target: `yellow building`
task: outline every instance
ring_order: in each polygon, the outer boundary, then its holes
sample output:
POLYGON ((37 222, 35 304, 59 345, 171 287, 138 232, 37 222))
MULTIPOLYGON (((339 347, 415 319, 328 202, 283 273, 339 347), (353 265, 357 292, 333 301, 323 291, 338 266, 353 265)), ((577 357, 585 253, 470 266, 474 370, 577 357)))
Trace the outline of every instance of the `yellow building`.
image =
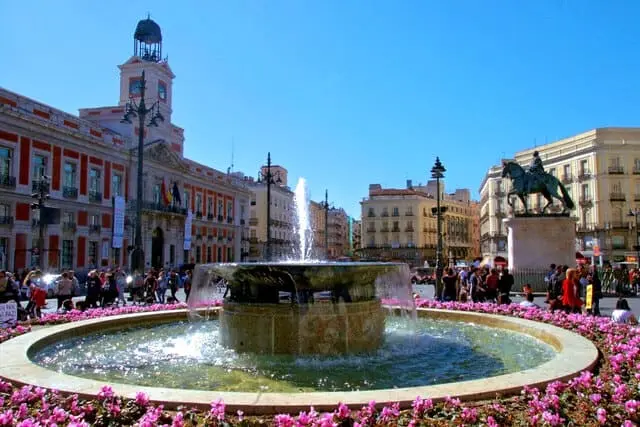
MULTIPOLYGON (((611 261, 635 260, 635 246, 637 242, 636 218, 629 212, 640 208, 640 128, 598 128, 571 137, 516 153, 514 160, 523 166, 528 167, 534 151, 539 151, 545 170, 561 180, 576 204, 576 209, 571 214, 577 218, 577 236, 576 249, 588 257, 592 256, 611 261)), ((507 236, 501 220, 512 213, 505 197, 511 188, 510 180, 501 178, 502 166, 492 166, 480 185, 481 202, 480 215, 481 248, 484 256, 492 258, 498 256, 507 257, 507 236)), ((528 205, 533 212, 540 212, 545 201, 536 195, 529 198, 528 205)), ((521 209, 518 201, 514 206, 521 209)), ((559 210, 557 202, 554 211, 559 210)))
POLYGON ((325 252, 325 235, 326 215, 327 215, 324 203, 320 202, 310 201, 309 208, 313 238, 312 245, 312 258, 317 259, 323 259, 326 257, 325 252))
MULTIPOLYGON (((365 259, 405 261, 414 265, 422 265, 425 261, 434 266, 437 241, 437 225, 434 213, 436 205, 435 184, 430 182, 425 186, 412 186, 409 180, 405 189, 384 189, 378 184, 370 184, 369 197, 361 200, 362 212, 362 247, 358 254, 365 259)), ((473 214, 477 212, 469 198, 469 190, 458 190, 452 194, 444 194, 444 184, 441 182, 442 204, 447 209, 442 222, 443 244, 443 256, 450 264, 460 260, 469 260, 473 255, 473 214)))

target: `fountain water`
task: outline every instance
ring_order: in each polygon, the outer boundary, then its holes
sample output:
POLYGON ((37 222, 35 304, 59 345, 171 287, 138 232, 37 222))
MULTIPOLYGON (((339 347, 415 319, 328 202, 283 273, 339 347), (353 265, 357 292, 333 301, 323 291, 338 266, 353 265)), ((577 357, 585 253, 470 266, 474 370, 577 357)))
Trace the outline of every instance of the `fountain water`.
POLYGON ((311 222, 309 216, 309 205, 307 187, 305 179, 301 177, 299 179, 294 192, 294 201, 296 212, 296 218, 297 222, 296 227, 296 231, 298 238, 298 248, 294 253, 298 255, 298 260, 302 262, 307 262, 312 261, 310 260, 313 241, 313 235, 311 227, 311 222))
POLYGON ((223 277, 227 283, 220 323, 220 338, 223 345, 236 351, 263 354, 312 354, 334 355, 375 351, 383 344, 386 313, 382 306, 382 299, 388 299, 410 311, 414 311, 409 269, 405 264, 383 263, 353 263, 316 261, 311 259, 312 237, 306 181, 300 177, 295 190, 296 225, 295 229, 298 239, 298 246, 294 251, 298 259, 272 263, 231 263, 198 265, 194 273, 189 301, 189 308, 200 308, 210 305, 217 296, 216 283, 223 277))

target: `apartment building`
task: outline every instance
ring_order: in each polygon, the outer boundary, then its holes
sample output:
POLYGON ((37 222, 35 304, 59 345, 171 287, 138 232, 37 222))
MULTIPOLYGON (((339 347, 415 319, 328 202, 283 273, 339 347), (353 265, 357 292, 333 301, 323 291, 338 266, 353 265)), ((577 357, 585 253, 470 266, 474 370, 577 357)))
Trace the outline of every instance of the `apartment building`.
MULTIPOLYGON (((585 256, 614 262, 627 260, 635 262, 638 231, 634 215, 640 206, 640 128, 597 128, 577 135, 540 146, 517 152, 513 159, 524 167, 529 166, 534 150, 538 150, 546 171, 555 176, 564 184, 577 206, 572 214, 577 220, 577 234, 576 249, 585 256)), ((507 202, 506 196, 511 189, 510 180, 501 178, 502 168, 500 164, 490 168, 480 186, 480 221, 481 247, 483 256, 491 258, 498 256, 507 258, 507 237, 501 220, 513 212, 507 202)), ((532 212, 540 212, 545 203, 544 199, 537 195, 532 195, 528 202, 532 212)), ((559 203, 556 202, 552 211, 559 211, 559 203)), ((516 211, 521 208, 517 202, 516 211)))
MULTIPOLYGON (((425 261, 433 265, 435 263, 437 239, 437 222, 434 214, 436 205, 436 189, 435 182, 429 182, 424 186, 420 185, 414 186, 409 180, 405 189, 383 188, 378 184, 371 184, 369 188, 369 196, 361 201, 362 211, 362 247, 358 254, 365 259, 408 262, 413 265, 423 265, 425 261)), ((473 218, 478 212, 470 198, 470 190, 462 189, 450 194, 445 193, 443 181, 440 188, 442 198, 441 205, 446 208, 442 221, 443 244, 443 256, 452 264, 460 260, 469 260, 474 256, 473 243, 473 218)))

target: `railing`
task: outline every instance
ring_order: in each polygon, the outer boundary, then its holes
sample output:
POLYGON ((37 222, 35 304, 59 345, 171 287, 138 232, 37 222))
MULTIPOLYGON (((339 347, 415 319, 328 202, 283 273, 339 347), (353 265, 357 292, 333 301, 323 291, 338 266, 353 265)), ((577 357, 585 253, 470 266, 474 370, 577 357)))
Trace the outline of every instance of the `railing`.
POLYGON ((400 228, 398 227, 393 227, 392 230, 392 232, 400 232, 400 228))
POLYGON ((74 187, 69 187, 65 186, 64 188, 63 186, 63 197, 69 199, 77 199, 78 195, 78 189, 74 187))
POLYGON ((534 292, 539 293, 547 292, 547 285, 544 280, 547 275, 548 270, 540 268, 542 269, 518 269, 510 272, 514 277, 514 287, 512 288, 512 292, 520 292, 522 288, 525 284, 529 284, 534 292))
POLYGON ((387 227, 384 227, 379 231, 384 232, 388 232, 391 230, 387 227))
POLYGON ((244 219, 240 219, 240 225, 245 225, 245 220, 244 219))
POLYGON ((99 234, 101 231, 101 225, 99 224, 90 224, 88 228, 89 228, 89 233, 99 234))
POLYGON ((0 216, 0 225, 12 225, 14 221, 14 218, 11 216, 0 216))
POLYGON ((88 198, 89 202, 98 203, 102 202, 102 193, 95 191, 89 191, 88 198))
POLYGON ((48 183, 47 182, 39 181, 32 181, 32 192, 40 192, 41 190, 46 193, 47 192, 49 192, 50 187, 48 183))
POLYGON ((609 166, 608 169, 608 173, 611 174, 624 174, 624 167, 620 166, 609 166))
POLYGON ((369 227, 365 230, 370 233, 371 233, 376 231, 375 227, 369 227))
POLYGON ((196 240, 201 240, 202 238, 202 234, 198 233, 195 236, 196 240))
POLYGON ((394 217, 399 217, 399 212, 393 212, 392 215, 394 217))
POLYGON ((0 187, 11 188, 15 188, 16 186, 16 178, 7 174, 8 175, 0 175, 0 187))
POLYGON ((633 174, 635 175, 639 175, 640 173, 640 167, 635 166, 633 169, 633 174))
POLYGON ((207 220, 213 221, 212 220, 214 219, 214 215, 209 213, 208 215, 207 213, 207 220))
POLYGON ((640 201, 640 194, 635 194, 634 197, 634 201, 640 201))
POLYGON ((200 211, 196 211, 195 214, 195 216, 197 219, 201 219, 203 215, 204 214, 200 211))
MULTIPOLYGON (((157 203, 152 201, 142 201, 142 210, 159 212, 175 214, 183 215, 187 215, 187 209, 174 205, 169 205, 167 206, 161 203, 157 203)), ((136 200, 129 200, 130 208, 135 209, 137 202, 136 200)))
POLYGON ((591 177, 591 173, 589 170, 585 169, 583 170, 581 170, 578 175, 578 180, 581 181, 588 179, 591 177))
POLYGON ((573 178, 571 174, 564 174, 561 179, 561 182, 564 184, 568 184, 572 182, 573 180, 573 178))
POLYGON ((409 211, 407 212, 405 212, 405 216, 412 216, 414 215, 413 212, 409 211))
POLYGON ((413 232, 414 230, 414 228, 412 227, 406 227, 405 230, 405 232, 413 232))
POLYGON ((224 219, 222 215, 218 215, 217 218, 218 222, 223 222, 223 218, 224 219))
POLYGON ((258 218, 250 218, 249 221, 249 225, 252 226, 257 226, 259 221, 258 222, 258 218))
POLYGON ((374 217, 376 216, 374 212, 370 211, 368 213, 368 217, 374 217))
POLYGON ((628 222, 620 221, 612 221, 614 222, 610 222, 609 225, 611 229, 625 229, 629 228, 629 224, 628 222))
POLYGON ((581 195, 580 198, 579 202, 581 206, 590 206, 593 204, 593 200, 591 196, 589 195, 581 195))
POLYGON ((64 232, 75 232, 77 228, 77 226, 75 222, 65 222, 62 227, 64 232))
POLYGON ((595 230, 596 228, 596 224, 592 223, 582 224, 578 223, 580 224, 577 224, 576 229, 577 232, 590 232, 595 230))
POLYGON ((610 195, 610 201, 625 201, 626 199, 626 195, 623 193, 615 192, 611 192, 610 195))
POLYGON ((229 224, 233 224, 233 217, 227 217, 227 223, 229 224))
POLYGON ((389 217, 389 213, 385 211, 385 213, 384 211, 381 215, 381 217, 389 217))

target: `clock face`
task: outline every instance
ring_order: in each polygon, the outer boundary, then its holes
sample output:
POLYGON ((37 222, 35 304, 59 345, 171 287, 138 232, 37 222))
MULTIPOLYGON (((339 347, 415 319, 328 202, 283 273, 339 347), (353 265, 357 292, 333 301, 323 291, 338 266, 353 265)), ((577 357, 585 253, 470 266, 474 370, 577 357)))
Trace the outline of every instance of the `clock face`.
POLYGON ((166 84, 162 83, 164 82, 159 82, 158 85, 158 97, 162 100, 166 100, 167 96, 167 91, 166 84))
POLYGON ((130 95, 136 96, 141 94, 141 79, 132 79, 130 80, 129 91, 130 95))

